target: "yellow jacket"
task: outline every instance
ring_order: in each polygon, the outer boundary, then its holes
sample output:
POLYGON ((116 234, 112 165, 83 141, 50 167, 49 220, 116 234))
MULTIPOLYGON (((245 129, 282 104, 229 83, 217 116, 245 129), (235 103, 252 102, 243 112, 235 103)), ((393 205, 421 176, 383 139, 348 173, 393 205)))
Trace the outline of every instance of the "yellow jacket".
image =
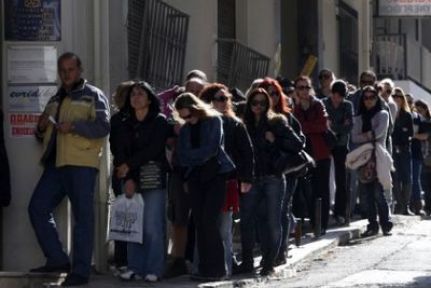
POLYGON ((57 119, 57 123, 68 122, 73 122, 73 132, 65 134, 55 132, 55 124, 50 124, 47 129, 43 134, 44 154, 43 152, 42 162, 47 159, 49 154, 53 151, 54 145, 56 145, 56 167, 69 166, 81 166, 98 168, 101 156, 103 143, 110 130, 108 101, 101 90, 88 84, 84 79, 71 92, 67 93, 64 89, 60 88, 56 95, 50 99, 45 109, 45 113, 57 119))

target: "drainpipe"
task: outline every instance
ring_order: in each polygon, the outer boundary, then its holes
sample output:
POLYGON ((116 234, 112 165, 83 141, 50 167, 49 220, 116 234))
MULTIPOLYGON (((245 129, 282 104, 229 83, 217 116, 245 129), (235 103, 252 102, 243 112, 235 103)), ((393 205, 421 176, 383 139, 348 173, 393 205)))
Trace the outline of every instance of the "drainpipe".
MULTIPOLYGON (((101 162, 99 169, 99 178, 96 185, 95 210, 95 222, 94 255, 95 267, 98 272, 108 272, 108 245, 106 238, 108 210, 109 188, 110 161, 108 152, 109 150, 107 141, 105 140, 101 162)), ((104 92, 108 99, 110 98, 109 52, 109 1, 103 0, 94 0, 94 66, 95 85, 100 88, 104 92)))

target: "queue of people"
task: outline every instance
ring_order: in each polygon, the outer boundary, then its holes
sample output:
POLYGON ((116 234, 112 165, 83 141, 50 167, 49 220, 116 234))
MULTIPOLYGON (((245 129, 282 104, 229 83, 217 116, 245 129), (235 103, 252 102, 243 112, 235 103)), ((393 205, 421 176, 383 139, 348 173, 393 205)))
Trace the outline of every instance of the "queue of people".
POLYGON ((345 225, 356 212, 370 221, 363 237, 377 234, 380 226, 383 235, 389 236, 392 228, 391 213, 408 215, 430 213, 430 193, 423 193, 423 186, 431 189, 431 183, 421 182, 421 175, 431 173, 428 139, 431 117, 427 103, 407 95, 389 79, 378 82, 374 73, 367 71, 361 74, 359 89, 353 91, 351 84, 338 80, 332 71, 325 69, 319 73, 320 87, 314 87, 311 78, 301 75, 292 82, 269 78, 256 79, 244 95, 237 89, 231 89, 221 83, 210 83, 203 71, 193 70, 188 73, 184 83, 157 94, 148 82, 142 81, 122 82, 115 93, 111 118, 107 99, 102 92, 81 78, 81 60, 74 53, 65 53, 58 60, 59 74, 62 84, 57 94, 51 98, 39 121, 36 134, 46 147, 42 160, 45 170, 33 194, 28 213, 47 262, 32 272, 68 272, 63 286, 83 285, 89 281, 92 247, 94 186, 104 138, 108 136, 113 160, 112 187, 115 195, 125 194, 129 199, 139 192, 145 202, 142 243, 126 243, 116 240, 114 263, 124 268, 117 274, 124 281, 144 280, 152 282, 189 273, 193 279, 210 281, 224 279, 234 274, 259 272, 261 276, 273 275, 275 266, 286 263, 289 237, 295 226, 294 205, 310 219, 310 230, 320 225, 319 236, 327 233, 332 217, 337 225, 345 225), (73 262, 65 253, 59 240, 52 212, 66 195, 71 201, 75 221, 73 262), (233 249, 233 217, 240 217, 241 254, 235 255, 233 249), (305 160, 301 155, 309 155, 313 163, 299 173, 285 167, 298 159, 305 160), (334 167, 335 189, 334 206, 331 200, 330 166, 334 167), (257 246, 262 256, 260 268, 253 265, 257 246), (366 154, 367 161, 358 164, 357 156, 366 154), (299 194, 306 200, 301 205, 295 201, 299 194), (171 248, 168 256, 166 239, 170 239, 171 248), (171 224, 169 230, 166 224, 166 216, 171 224), (280 159, 286 159, 280 170, 280 159), (321 203, 321 209, 316 210, 316 203, 321 203))

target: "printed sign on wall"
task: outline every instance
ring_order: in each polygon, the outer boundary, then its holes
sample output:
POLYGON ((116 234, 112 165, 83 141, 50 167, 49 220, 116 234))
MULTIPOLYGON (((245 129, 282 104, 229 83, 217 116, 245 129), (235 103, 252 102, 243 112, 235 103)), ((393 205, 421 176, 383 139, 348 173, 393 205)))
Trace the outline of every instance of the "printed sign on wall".
POLYGON ((431 16, 431 0, 379 0, 379 4, 378 8, 379 16, 431 16))
POLYGON ((40 116, 40 113, 10 113, 9 115, 10 133, 12 138, 23 137, 34 137, 34 132, 40 116))
POLYGON ((10 41, 61 41, 61 4, 60 0, 4 0, 5 16, 5 40, 10 41))
POLYGON ((42 112, 48 101, 52 96, 56 94, 57 86, 9 86, 8 90, 9 112, 42 112))

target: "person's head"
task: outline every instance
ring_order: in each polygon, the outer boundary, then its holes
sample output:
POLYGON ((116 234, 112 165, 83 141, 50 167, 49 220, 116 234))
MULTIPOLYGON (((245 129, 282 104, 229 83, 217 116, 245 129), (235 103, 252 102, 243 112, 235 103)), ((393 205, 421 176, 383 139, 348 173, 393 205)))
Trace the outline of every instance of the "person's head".
POLYGON ((359 110, 359 114, 362 114, 374 108, 380 108, 381 110, 382 105, 381 100, 374 86, 369 85, 364 87, 363 86, 359 110))
POLYGON ((189 92, 185 92, 178 96, 174 103, 175 111, 174 117, 180 122, 184 122, 188 123, 195 124, 201 120, 221 114, 211 108, 211 106, 207 104, 193 94, 189 92))
POLYGON ((227 116, 234 117, 235 115, 234 110, 233 112, 232 96, 228 89, 224 84, 218 83, 213 83, 206 86, 202 91, 200 95, 200 99, 207 103, 210 103, 216 110, 222 114, 227 116))
POLYGON ((199 97, 201 92, 206 84, 207 84, 206 81, 205 81, 200 78, 192 78, 188 80, 187 80, 185 84, 185 92, 188 92, 193 94, 199 97))
POLYGON ((347 84, 342 80, 338 80, 332 83, 331 90, 332 93, 330 97, 332 102, 337 105, 341 104, 347 95, 348 91, 347 84))
POLYGON ((307 102, 311 100, 311 97, 315 95, 315 92, 313 88, 311 78, 307 76, 299 76, 299 77, 295 79, 294 84, 295 82, 295 91, 297 96, 300 101, 305 101, 307 102))
POLYGON ((406 112, 410 112, 411 111, 406 99, 404 91, 399 87, 395 87, 394 89, 393 98, 395 102, 397 105, 398 109, 402 110, 406 112))
POLYGON ((428 104, 424 101, 419 99, 417 100, 416 100, 414 104, 416 108, 416 111, 421 115, 428 120, 430 120, 431 119, 431 115, 430 110, 428 104))
POLYGON ((75 54, 71 52, 67 52, 58 57, 57 64, 58 74, 60 78, 62 86, 67 90, 69 90, 77 83, 81 80, 81 75, 83 71, 81 61, 79 57, 75 54))
POLYGON ((407 103, 410 108, 411 112, 412 111, 415 109, 414 104, 414 99, 413 95, 409 93, 405 93, 405 98, 406 96, 407 103))
POLYGON ((187 73, 186 78, 185 80, 187 81, 193 78, 198 78, 204 81, 204 82, 208 82, 207 75, 203 71, 196 69, 194 70, 192 70, 187 73))
POLYGON ((385 99, 386 100, 388 100, 389 96, 390 96, 393 94, 395 85, 394 86, 394 82, 390 79, 388 78, 384 78, 386 79, 381 80, 378 85, 378 89, 379 95, 385 99))
POLYGON ((290 109, 287 104, 287 96, 284 94, 282 89, 278 82, 274 79, 269 77, 266 77, 262 83, 260 83, 258 87, 261 88, 265 89, 271 98, 272 102, 272 110, 277 113, 290 113, 290 109))
POLYGON ((262 78, 258 78, 254 80, 251 84, 249 88, 247 89, 245 97, 248 98, 250 93, 255 89, 259 87, 259 85, 265 80, 262 78))
POLYGON ((113 102, 115 107, 120 110, 125 106, 127 99, 129 93, 131 88, 135 83, 134 81, 126 81, 124 82, 123 82, 118 85, 116 90, 112 96, 113 98, 113 102))
POLYGON ((330 88, 333 81, 335 81, 335 76, 333 72, 331 70, 327 69, 322 69, 319 73, 318 77, 319 79, 320 87, 323 88, 329 89, 330 88))
POLYGON ((359 84, 360 88, 364 88, 366 86, 374 86, 377 79, 376 75, 373 71, 369 70, 368 70, 361 73, 360 78, 359 84))
POLYGON ((153 89, 147 82, 143 81, 138 81, 133 84, 129 89, 126 105, 133 111, 149 109, 148 110, 150 114, 156 114, 160 113, 160 102, 153 89))
POLYGON ((258 119, 268 117, 271 112, 271 99, 269 95, 264 88, 256 88, 250 92, 249 96, 247 100, 247 104, 244 117, 244 121, 249 124, 254 122, 258 119))

